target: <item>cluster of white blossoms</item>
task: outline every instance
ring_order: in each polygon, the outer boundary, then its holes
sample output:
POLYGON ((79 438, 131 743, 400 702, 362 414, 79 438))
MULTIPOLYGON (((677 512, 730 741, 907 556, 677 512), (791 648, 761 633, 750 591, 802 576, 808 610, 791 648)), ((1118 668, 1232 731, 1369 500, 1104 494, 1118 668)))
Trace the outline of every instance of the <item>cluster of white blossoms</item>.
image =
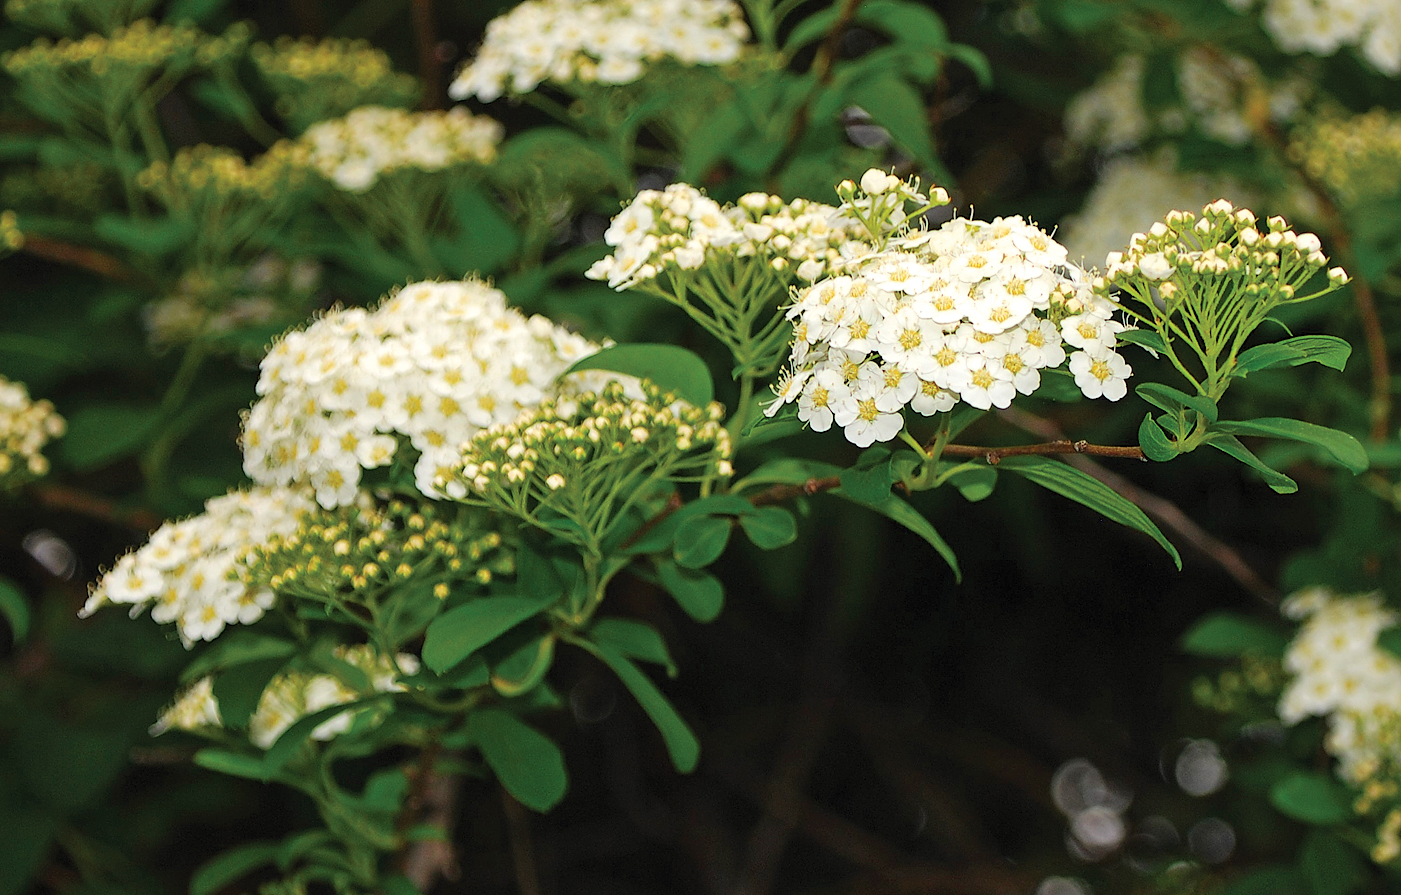
POLYGON ((527 94, 544 81, 565 85, 576 82, 620 85, 639 80, 648 65, 667 58, 684 65, 723 65, 737 60, 750 34, 738 5, 730 0, 527 0, 490 22, 476 57, 461 70, 448 90, 453 99, 475 98, 488 103, 505 94, 527 94))
POLYGON ((401 169, 436 171, 463 164, 487 164, 493 161, 504 132, 502 125, 487 116, 475 116, 462 106, 446 111, 417 112, 377 106, 363 106, 341 118, 315 123, 298 140, 306 148, 311 167, 342 190, 359 193, 370 189, 380 177, 401 169))
POLYGON ((1178 172, 1171 153, 1159 153, 1149 157, 1127 155, 1114 157, 1105 164, 1081 211, 1063 221, 1056 234, 1067 250, 1070 258, 1087 267, 1103 265, 1109 252, 1120 249, 1127 244, 1134 233, 1145 231, 1173 209, 1199 207, 1223 197, 1242 205, 1252 205, 1254 197, 1248 189, 1230 178, 1202 173, 1178 172))
MULTIPOLYGON (((1279 47, 1289 53, 1307 52, 1319 56, 1331 55, 1345 46, 1357 46, 1366 60, 1380 72, 1393 77, 1401 73, 1401 6, 1392 0, 1264 0, 1262 18, 1264 28, 1279 47)), ((1235 9, 1246 11, 1259 5, 1260 0, 1226 0, 1235 9)))
POLYGON ((1326 718, 1329 730, 1324 746, 1339 760, 1339 775, 1356 785, 1370 779, 1384 766, 1394 770, 1401 767, 1401 659, 1376 645, 1379 633, 1401 621, 1401 617, 1385 606, 1379 594, 1339 596, 1323 588, 1311 588, 1288 597, 1280 607, 1286 616, 1303 622, 1284 656, 1284 668, 1294 676, 1281 696, 1278 710, 1282 722, 1293 725, 1312 715, 1326 718))
MULTIPOLYGON (((1184 105, 1147 110, 1143 99, 1146 62, 1142 55, 1125 54, 1087 90, 1070 102, 1064 115, 1067 141, 1075 147, 1095 147, 1108 152, 1134 148, 1145 142, 1154 132, 1181 133, 1190 123, 1207 136, 1231 145, 1243 145, 1251 139, 1251 127, 1245 112, 1248 104, 1245 87, 1249 83, 1265 84, 1264 77, 1255 63, 1243 57, 1211 53, 1199 47, 1183 52, 1176 60, 1176 79, 1184 105)), ((1307 82, 1300 77, 1268 85, 1270 118, 1277 123, 1287 122, 1300 110, 1307 82)))
POLYGON ((802 199, 785 202, 779 197, 761 193, 745 194, 736 204, 723 206, 686 183, 674 183, 661 190, 643 190, 614 218, 605 234, 606 243, 615 248, 612 254, 596 262, 586 273, 592 279, 605 280, 616 289, 629 288, 672 271, 699 270, 714 252, 723 252, 728 257, 761 259, 779 273, 788 272, 800 281, 809 283, 833 273, 851 257, 871 252, 870 245, 860 240, 867 232, 861 222, 836 207, 802 199))
POLYGON ((202 514, 162 525, 143 546, 121 557, 96 585, 81 613, 85 618, 107 603, 129 605, 134 616, 149 606, 153 620, 161 624, 175 622, 184 645, 216 638, 227 625, 255 623, 274 603, 275 595, 270 589, 249 585, 246 564, 254 548, 275 536, 289 536, 297 530, 302 516, 316 506, 308 489, 263 487, 234 492, 208 500, 202 514))
POLYGON ((433 482, 460 465, 460 446, 480 429, 514 419, 522 410, 537 405, 571 363, 598 350, 596 345, 540 316, 528 317, 508 306, 502 293, 480 281, 424 282, 407 285, 372 311, 356 308, 333 311, 303 330, 284 335, 263 360, 257 392, 261 397, 244 419, 244 469, 251 479, 262 484, 309 484, 323 508, 343 506, 355 501, 362 470, 385 466, 395 459, 403 437, 420 453, 415 468, 417 490, 429 497, 439 497, 433 482))
POLYGON ((6 483, 6 479, 42 475, 49 470, 49 462, 40 452, 49 440, 62 435, 66 427, 63 417, 56 413, 52 404, 48 400, 32 401, 25 385, 0 376, 0 487, 6 483))
MULTIPOLYGON (((301 718, 322 710, 357 701, 378 693, 402 692, 406 689, 398 677, 416 673, 421 665, 414 655, 400 653, 392 660, 369 645, 338 645, 334 651, 335 657, 364 672, 371 684, 369 692, 359 692, 334 675, 293 670, 277 674, 264 690, 249 721, 249 740, 258 747, 266 750, 293 724, 301 718)), ((181 692, 150 729, 153 736, 172 730, 211 732, 222 728, 223 724, 211 677, 203 677, 181 692)), ((358 712, 349 709, 320 723, 311 733, 313 740, 326 741, 348 730, 358 712)))
POLYGON ((804 290, 786 313, 796 329, 789 368, 775 389, 778 397, 765 411, 772 416, 786 403, 797 402, 797 417, 819 432, 838 424, 849 441, 862 447, 898 436, 906 406, 925 416, 949 410, 960 400, 976 408, 1007 407, 1017 394, 1031 394, 1040 386, 1040 370, 1059 366, 1067 359, 1063 342, 1074 348, 1069 367, 1086 397, 1123 398, 1131 369, 1114 349, 1123 325, 1112 318, 1116 305, 1092 293, 1078 270, 1068 265, 1066 250, 1042 230, 1017 216, 986 222, 958 218, 933 231, 916 230, 851 267, 847 274, 823 280, 804 290))

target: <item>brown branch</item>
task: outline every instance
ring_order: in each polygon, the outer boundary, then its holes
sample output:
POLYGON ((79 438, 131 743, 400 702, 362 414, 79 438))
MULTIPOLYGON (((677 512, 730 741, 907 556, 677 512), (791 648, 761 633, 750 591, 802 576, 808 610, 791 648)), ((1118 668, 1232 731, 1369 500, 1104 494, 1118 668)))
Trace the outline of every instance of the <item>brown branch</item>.
POLYGON ((113 500, 63 485, 45 482, 29 484, 25 492, 38 503, 48 508, 71 512, 113 524, 127 526, 149 532, 159 527, 165 521, 162 516, 146 509, 130 509, 121 507, 113 500))
MULTIPOLYGON (((1272 604, 1278 602, 1278 594, 1232 547, 1208 533, 1170 500, 1147 491, 1085 456, 1070 456, 1067 462, 1099 480, 1174 532, 1204 555, 1215 562, 1246 591, 1265 602, 1272 604)), ((1047 419, 1013 407, 998 412, 1000 417, 1015 426, 1040 437, 1057 440, 1064 437, 1058 426, 1047 419)))
MULTIPOLYGON (((459 777, 438 770, 439 746, 435 743, 423 751, 413 775, 410 794, 405 803, 405 811, 398 821, 402 832, 412 825, 410 820, 442 830, 442 838, 420 839, 406 844, 400 864, 402 873, 412 882, 419 892, 429 892, 439 879, 455 881, 462 875, 451 837, 455 817, 460 785, 459 777)), ((455 753, 449 753, 447 757, 455 757, 455 753)))
MULTIPOLYGON (((1342 213, 1327 186, 1291 157, 1286 139, 1271 118, 1268 92, 1255 74, 1243 76, 1240 85, 1247 95, 1245 106, 1246 118, 1260 140, 1276 157, 1281 164, 1297 176, 1316 201, 1325 236, 1333 246, 1335 259, 1348 273, 1368 352, 1372 391, 1369 407, 1371 439, 1376 442, 1386 442, 1390 427, 1391 403, 1391 382, 1387 344, 1374 293, 1370 283, 1361 275, 1353 248, 1351 232, 1342 213)), ((1218 49, 1210 45, 1202 46, 1219 61, 1222 73, 1229 77, 1233 70, 1218 49)))
POLYGON ((507 822, 508 835, 519 895, 540 895, 541 891, 533 853, 529 813, 508 791, 502 788, 502 800, 507 822))
POLYGON ((990 465, 996 465, 1003 457, 1025 455, 1083 454, 1143 460, 1147 459, 1139 446, 1109 446, 1092 444, 1082 440, 1073 441, 1061 438, 1046 443, 1000 447, 984 447, 954 444, 945 446, 943 456, 968 457, 980 457, 990 465))
POLYGON ((411 0, 411 10, 419 67, 419 74, 424 84, 424 94, 422 105, 423 109, 441 109, 444 105, 442 77, 442 64, 438 54, 438 44, 432 0, 411 0))
POLYGON ((86 270, 105 278, 120 282, 130 282, 143 279, 140 274, 115 257, 97 250, 41 236, 25 234, 21 251, 48 260, 86 270))

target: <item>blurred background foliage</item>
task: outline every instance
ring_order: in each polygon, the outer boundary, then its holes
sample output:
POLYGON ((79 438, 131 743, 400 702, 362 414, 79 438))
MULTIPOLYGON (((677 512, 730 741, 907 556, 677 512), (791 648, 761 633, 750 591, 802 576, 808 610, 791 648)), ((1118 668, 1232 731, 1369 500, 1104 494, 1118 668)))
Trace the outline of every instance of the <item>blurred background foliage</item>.
MULTIPOLYGON (((15 209, 25 245, 2 263, 0 373, 54 403, 69 422, 47 477, 0 497, 0 589, 14 635, 0 668, 0 893, 183 893, 194 870, 227 846, 307 827, 314 811, 293 793, 192 767, 193 744, 146 734, 187 655, 166 631, 109 614, 77 620, 90 580, 154 526, 239 482, 238 413, 252 401, 257 362, 271 337, 321 308, 366 304, 410 277, 486 273, 517 303, 598 338, 682 343, 723 364, 675 310, 583 280, 609 218, 634 190, 686 177, 726 200, 754 188, 831 202, 831 185, 876 164, 924 174, 981 217, 1021 213, 1102 255, 1086 229, 1120 227, 1120 240, 1158 217, 1154 190, 1198 204, 1221 193, 1316 230, 1355 284, 1280 321, 1293 331, 1343 334, 1357 349, 1345 374, 1312 365, 1258 374, 1231 392, 1235 419, 1292 410, 1366 438, 1373 470, 1356 478, 1298 450, 1263 454, 1300 482, 1299 494, 1279 495, 1227 458, 1196 453, 1171 467, 1112 460, 1112 483, 1150 511, 1185 554, 1181 573, 1149 540, 1018 480, 973 505, 934 492, 917 498, 961 558, 962 585, 919 538, 872 515, 803 515, 797 542, 777 552, 727 555, 730 600, 718 621, 702 626, 666 610, 656 590, 632 582, 618 600, 662 630, 683 673, 666 687, 704 743, 698 771, 675 775, 642 713, 599 668, 565 655, 553 673, 569 709, 545 723, 568 757, 572 790, 551 815, 526 815, 485 781, 469 782, 455 820, 459 871, 439 892, 1077 892, 1075 877, 1104 892, 1387 892, 1401 884, 1336 835, 1275 810, 1264 795, 1280 774, 1280 745, 1193 702, 1192 681, 1226 666, 1183 654, 1178 638, 1204 613, 1230 610, 1272 626, 1279 595, 1309 583, 1401 595, 1400 460, 1386 347, 1400 343, 1401 180, 1395 178, 1398 83, 1352 49, 1324 56, 1284 53, 1251 15, 1216 0, 1037 0, 801 3, 774 36, 791 53, 747 60, 725 75, 674 72, 645 86, 668 116, 629 133, 604 111, 569 128, 529 101, 473 105, 506 125, 499 160, 479 177, 445 185, 427 254, 407 252, 402 232, 356 230, 357 210, 316 203, 281 181, 240 240, 140 189, 135 173, 176 148, 211 142, 251 158, 275 139, 364 103, 445 108, 447 81, 507 2, 175 0, 136 7, 220 38, 175 36, 183 68, 165 84, 131 75, 150 115, 112 141, 111 121, 75 113, 92 86, 68 71, 69 108, 23 93, 24 78, 0 77, 0 208, 15 209), (279 80, 268 58, 284 37, 363 41, 388 55, 368 94, 332 71, 317 89, 279 80), (1191 782, 1215 755, 1232 773, 1224 787, 1191 782), (1093 203, 1117 171, 1122 192, 1093 203)), ((1136 410, 1041 400, 982 420, 968 438, 990 445, 1073 436, 1104 444, 1135 444, 1136 410)), ((10 0, 0 50, 19 50, 54 29, 35 13, 107 5, 10 0)), ((1318 732, 1301 729, 1289 746, 1301 766, 1318 763, 1318 732)), ((851 447, 834 435, 817 452, 847 466, 851 447)), ((74 37, 111 23, 58 19, 74 37)))

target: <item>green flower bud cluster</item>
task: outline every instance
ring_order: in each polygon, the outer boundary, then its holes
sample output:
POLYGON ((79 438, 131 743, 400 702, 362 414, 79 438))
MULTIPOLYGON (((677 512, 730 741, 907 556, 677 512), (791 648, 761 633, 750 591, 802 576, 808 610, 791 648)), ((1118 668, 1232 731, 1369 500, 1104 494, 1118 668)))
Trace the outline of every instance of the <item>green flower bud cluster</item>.
POLYGON ((24 237, 18 226, 17 214, 12 210, 6 210, 0 213, 0 253, 8 254, 21 248, 24 242, 24 237))
POLYGON ((254 551, 248 561, 249 579, 280 594, 323 602, 369 602, 413 582, 432 581, 438 598, 447 597, 451 581, 469 580, 485 585, 497 576, 514 574, 514 554, 497 532, 488 530, 480 516, 466 508, 393 500, 383 504, 369 503, 313 512, 304 517, 295 534, 274 537, 254 551))
POLYGON ((1282 217, 1271 217, 1261 227, 1254 213, 1222 199, 1207 205, 1200 214, 1174 210, 1144 233, 1134 233, 1127 251, 1109 253, 1105 273, 1093 281, 1094 291, 1104 297, 1134 298, 1132 306, 1120 302, 1121 309, 1159 334, 1176 366, 1202 393, 1216 400, 1223 394, 1239 353, 1252 332, 1280 305, 1313 299, 1336 289, 1349 280, 1342 268, 1328 270, 1326 283, 1317 291, 1305 292, 1306 285, 1329 262, 1315 234, 1294 232, 1282 217), (1196 357, 1200 368, 1189 372, 1177 350, 1185 344, 1196 357))
POLYGON ((1278 659, 1246 653, 1242 658, 1239 666, 1226 669, 1215 678, 1201 677, 1194 681, 1192 691, 1194 701, 1202 707, 1222 714, 1270 717, 1274 715, 1276 702, 1286 683, 1283 667, 1278 659))
POLYGON ((374 106, 408 108, 414 105, 420 93, 418 81, 411 75, 395 72, 387 53, 362 40, 328 39, 317 41, 282 36, 272 45, 257 42, 250 50, 251 59, 264 80, 277 97, 276 108, 294 131, 300 133, 317 122, 340 117, 361 106, 374 106))
POLYGON ((486 505, 553 532, 595 552, 615 521, 655 485, 665 482, 711 482, 731 475, 731 440, 722 423, 724 408, 714 401, 706 408, 695 407, 643 380, 639 393, 615 381, 599 391, 549 399, 513 422, 483 429, 465 447, 460 472, 437 486, 452 498, 486 505))
POLYGON ((1347 117, 1328 116, 1319 118, 1294 131, 1289 149, 1290 155, 1312 179, 1322 184, 1345 205, 1368 199, 1401 193, 1401 116, 1379 108, 1362 115, 1347 117))
POLYGON ((40 31, 70 36, 92 30, 108 34, 149 14, 159 0, 7 0, 4 6, 5 17, 40 31))
POLYGON ((250 163, 232 149, 204 144, 180 150, 170 163, 157 161, 139 175, 138 184, 154 194, 165 205, 173 210, 216 205, 239 199, 259 204, 271 202, 306 183, 309 158, 306 149, 291 141, 282 141, 250 163))

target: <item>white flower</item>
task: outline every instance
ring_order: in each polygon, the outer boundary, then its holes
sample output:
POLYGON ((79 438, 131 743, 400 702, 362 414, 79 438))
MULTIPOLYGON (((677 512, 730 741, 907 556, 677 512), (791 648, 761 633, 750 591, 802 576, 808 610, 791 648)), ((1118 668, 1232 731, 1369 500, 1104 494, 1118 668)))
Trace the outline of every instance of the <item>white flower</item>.
POLYGON ((320 122, 310 127, 297 143, 306 150, 311 167, 342 190, 353 192, 367 191, 384 175, 405 167, 435 172, 458 164, 492 162, 504 132, 501 124, 485 116, 475 116, 461 106, 445 112, 416 112, 376 106, 363 106, 352 111, 343 118, 320 122))
POLYGON ((48 400, 32 401, 25 385, 0 377, 0 488, 6 487, 8 478, 18 479, 24 476, 44 474, 48 469, 48 461, 40 452, 50 439, 62 435, 66 427, 64 419, 55 412, 52 404, 48 400))
POLYGON ((265 357, 257 390, 261 397, 244 419, 244 470, 257 483, 285 485, 308 482, 322 507, 344 506, 355 500, 363 470, 388 465, 398 453, 399 436, 407 439, 420 454, 414 470, 417 488, 428 497, 439 496, 433 485, 440 468, 454 464, 460 444, 484 427, 510 420, 554 389, 556 378, 575 361, 598 347, 540 317, 528 318, 506 305, 502 292, 472 280, 460 282, 426 282, 407 285, 371 312, 357 309, 330 312, 304 330, 289 332, 265 357))
POLYGON ((1095 355, 1085 351, 1075 351, 1070 358, 1070 371, 1074 376, 1076 384, 1085 396, 1092 399, 1102 397, 1115 402, 1128 394, 1126 381, 1132 372, 1131 368, 1117 352, 1107 350, 1095 355))

